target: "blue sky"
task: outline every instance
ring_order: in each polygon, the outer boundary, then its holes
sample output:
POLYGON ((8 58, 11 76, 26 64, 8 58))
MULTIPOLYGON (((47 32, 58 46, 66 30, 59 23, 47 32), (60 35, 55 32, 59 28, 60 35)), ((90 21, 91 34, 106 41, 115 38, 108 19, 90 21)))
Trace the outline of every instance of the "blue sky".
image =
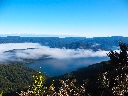
POLYGON ((0 34, 38 34, 57 35, 61 35, 80 36, 88 37, 109 36, 128 36, 128 1, 126 0, 0 0, 0 34))

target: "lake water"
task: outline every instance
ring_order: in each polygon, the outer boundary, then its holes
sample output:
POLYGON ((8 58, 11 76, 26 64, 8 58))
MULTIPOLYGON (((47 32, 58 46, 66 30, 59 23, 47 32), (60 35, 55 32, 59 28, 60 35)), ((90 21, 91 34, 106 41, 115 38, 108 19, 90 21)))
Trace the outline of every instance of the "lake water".
POLYGON ((41 59, 25 65, 27 66, 34 69, 40 70, 41 72, 45 72, 47 74, 51 76, 57 76, 62 75, 68 72, 70 72, 82 67, 86 67, 91 64, 98 63, 102 61, 105 61, 110 59, 107 57, 91 57, 89 58, 80 58, 64 59, 57 59, 51 58, 41 59), (42 67, 41 69, 39 68, 42 67))

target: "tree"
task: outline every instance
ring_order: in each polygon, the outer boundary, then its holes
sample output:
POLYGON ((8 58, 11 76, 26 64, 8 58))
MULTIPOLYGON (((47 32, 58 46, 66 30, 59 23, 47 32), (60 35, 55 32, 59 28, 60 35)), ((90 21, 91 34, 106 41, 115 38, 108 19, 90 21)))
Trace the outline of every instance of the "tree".
POLYGON ((104 66, 106 70, 105 72, 101 74, 99 79, 98 80, 100 81, 102 89, 102 94, 109 93, 109 95, 108 96, 111 94, 112 95, 120 96, 124 96, 128 95, 128 52, 127 54, 128 49, 128 45, 119 41, 120 50, 119 52, 115 51, 111 51, 107 54, 110 59, 110 63, 108 64, 104 64, 104 66))

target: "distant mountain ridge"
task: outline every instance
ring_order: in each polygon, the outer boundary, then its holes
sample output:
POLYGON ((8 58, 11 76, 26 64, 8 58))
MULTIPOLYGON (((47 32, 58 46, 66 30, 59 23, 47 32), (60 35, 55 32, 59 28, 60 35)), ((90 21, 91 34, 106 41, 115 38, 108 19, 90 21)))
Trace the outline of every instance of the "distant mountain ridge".
POLYGON ((44 46, 48 46, 52 48, 62 48, 66 47, 64 48, 75 49, 73 48, 78 49, 76 48, 84 49, 88 49, 99 50, 97 49, 106 50, 112 50, 112 49, 117 47, 118 46, 118 42, 116 41, 120 40, 125 43, 127 43, 128 41, 128 37, 117 36, 107 37, 95 37, 91 38, 81 37, 67 37, 63 38, 55 37, 27 37, 13 36, 10 36, 6 37, 0 37, 0 44, 7 43, 23 43, 27 42, 32 43, 39 43, 44 46))

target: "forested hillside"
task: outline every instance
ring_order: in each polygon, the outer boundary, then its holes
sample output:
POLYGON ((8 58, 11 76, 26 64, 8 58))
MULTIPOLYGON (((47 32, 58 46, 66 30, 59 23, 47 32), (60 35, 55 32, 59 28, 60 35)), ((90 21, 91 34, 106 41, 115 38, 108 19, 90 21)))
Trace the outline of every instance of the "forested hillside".
POLYGON ((9 93, 14 91, 15 92, 18 90, 22 90, 28 88, 29 86, 30 85, 31 85, 33 80, 32 77, 32 76, 37 74, 37 71, 25 66, 24 64, 17 62, 18 63, 13 64, 15 63, 11 64, 0 64, 0 92, 9 93))

